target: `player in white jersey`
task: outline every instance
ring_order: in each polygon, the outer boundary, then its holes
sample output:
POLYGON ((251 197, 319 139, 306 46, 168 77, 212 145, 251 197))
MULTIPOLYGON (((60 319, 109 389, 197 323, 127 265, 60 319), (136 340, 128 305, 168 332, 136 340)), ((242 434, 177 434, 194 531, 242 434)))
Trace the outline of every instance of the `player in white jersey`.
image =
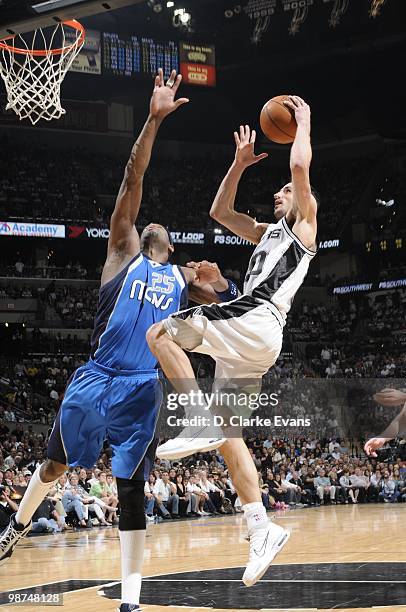
MULTIPOLYGON (((277 224, 259 223, 249 216, 235 211, 234 204, 239 181, 245 169, 265 158, 266 154, 254 155, 255 133, 247 126, 241 126, 239 135, 235 132, 236 150, 235 159, 220 187, 210 211, 211 216, 238 236, 257 244, 248 267, 242 295, 238 297, 236 287, 230 282, 229 292, 219 287, 218 295, 224 303, 198 307, 182 311, 151 327, 147 335, 150 348, 157 357, 163 370, 179 393, 199 392, 190 362, 183 349, 211 355, 216 361, 215 388, 228 388, 243 378, 247 392, 260 391, 262 377, 274 364, 281 350, 284 324, 294 296, 304 279, 310 262, 316 252, 317 212, 318 204, 310 183, 309 172, 312 154, 310 139, 310 108, 299 96, 290 96, 286 104, 294 112, 298 126, 290 157, 291 181, 274 194, 274 212, 277 224)), ((221 428, 192 430, 186 428, 178 437, 160 446, 157 452, 158 458, 177 459, 197 452, 220 447, 227 464, 235 488, 243 504, 250 537, 250 559, 242 580, 250 587, 263 575, 273 559, 286 543, 289 533, 279 526, 269 522, 261 498, 256 467, 242 438, 225 438, 221 428)), ((204 412, 205 406, 185 408, 186 417, 204 412)))

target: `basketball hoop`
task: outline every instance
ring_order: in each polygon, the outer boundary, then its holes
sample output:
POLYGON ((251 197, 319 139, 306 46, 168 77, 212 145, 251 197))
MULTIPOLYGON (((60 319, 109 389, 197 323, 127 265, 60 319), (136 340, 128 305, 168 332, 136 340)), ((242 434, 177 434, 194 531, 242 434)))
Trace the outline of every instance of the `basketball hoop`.
POLYGON ((20 119, 28 118, 34 126, 41 118, 48 121, 60 118, 66 111, 61 107, 60 92, 60 86, 73 61, 80 51, 85 41, 85 29, 77 20, 59 22, 52 30, 39 28, 29 35, 15 35, 0 41, 0 74, 4 81, 7 93, 8 102, 6 108, 14 111, 20 119), (24 38, 30 38, 29 42, 24 38))

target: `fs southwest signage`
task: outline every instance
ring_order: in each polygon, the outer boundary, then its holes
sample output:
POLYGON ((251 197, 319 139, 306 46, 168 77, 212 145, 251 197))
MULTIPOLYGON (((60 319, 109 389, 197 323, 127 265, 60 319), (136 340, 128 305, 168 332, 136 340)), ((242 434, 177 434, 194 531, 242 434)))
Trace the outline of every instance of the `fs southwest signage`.
POLYGON ((196 85, 214 87, 216 83, 215 50, 214 45, 200 45, 187 42, 180 42, 180 70, 184 83, 191 85, 196 85))

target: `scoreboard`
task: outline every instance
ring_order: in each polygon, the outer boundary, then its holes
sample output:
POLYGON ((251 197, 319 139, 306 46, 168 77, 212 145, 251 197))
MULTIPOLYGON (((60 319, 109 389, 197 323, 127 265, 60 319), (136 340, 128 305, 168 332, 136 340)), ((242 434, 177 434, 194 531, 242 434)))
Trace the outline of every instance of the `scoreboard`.
POLYGON ((119 34, 115 32, 102 32, 102 73, 117 76, 128 76, 149 75, 154 76, 157 72, 159 67, 163 67, 165 78, 169 76, 171 70, 175 69, 179 73, 179 47, 176 41, 158 41, 153 38, 119 34))

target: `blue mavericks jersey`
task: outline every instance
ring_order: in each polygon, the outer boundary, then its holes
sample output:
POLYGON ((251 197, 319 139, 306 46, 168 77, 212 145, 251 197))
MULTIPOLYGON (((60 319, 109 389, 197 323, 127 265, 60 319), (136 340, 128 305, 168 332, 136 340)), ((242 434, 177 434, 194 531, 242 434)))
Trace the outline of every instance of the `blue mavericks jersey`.
POLYGON ((149 349, 146 339, 146 333, 151 325, 164 319, 187 305, 187 286, 181 270, 177 266, 170 264, 160 264, 140 253, 115 277, 100 288, 98 306, 91 343, 91 358, 100 365, 119 370, 150 370, 157 367, 157 361, 149 349))

